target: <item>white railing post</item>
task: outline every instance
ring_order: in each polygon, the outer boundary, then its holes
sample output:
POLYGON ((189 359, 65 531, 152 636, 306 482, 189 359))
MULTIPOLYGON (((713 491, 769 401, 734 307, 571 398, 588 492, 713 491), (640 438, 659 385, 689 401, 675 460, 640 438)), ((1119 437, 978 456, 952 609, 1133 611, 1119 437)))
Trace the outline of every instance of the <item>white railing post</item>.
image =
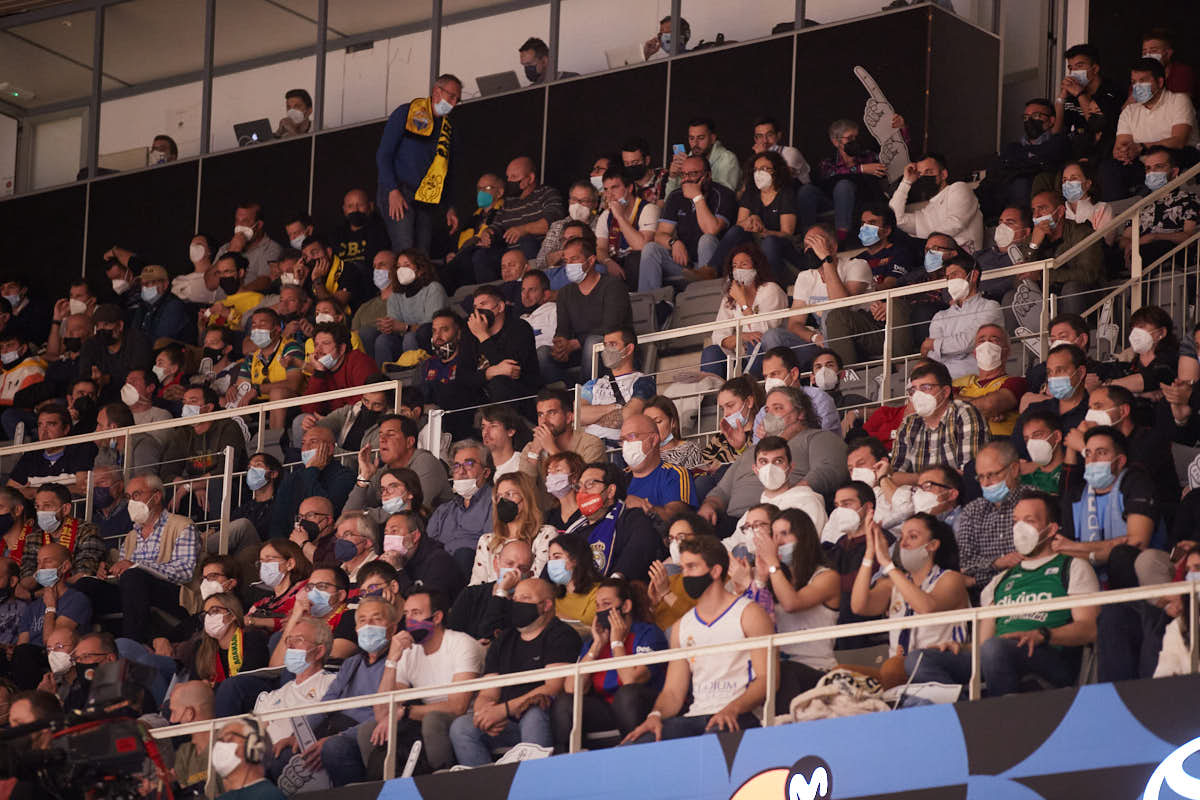
POLYGON ((122 466, 123 478, 127 483, 130 478, 132 471, 132 435, 125 433, 123 444, 123 461, 122 466))
POLYGON ((87 473, 85 501, 83 518, 85 522, 92 522, 94 513, 93 502, 93 492, 94 470, 88 470, 87 473))
POLYGON ((1049 331, 1048 331, 1050 315, 1049 306, 1050 282, 1050 268, 1053 263, 1044 261, 1042 265, 1042 278, 1041 282, 1042 294, 1042 302, 1039 319, 1039 347, 1041 361, 1045 361, 1048 356, 1049 331))
POLYGON ((430 445, 440 457, 442 452, 442 419, 445 412, 442 408, 434 409, 429 412, 429 437, 430 445))
POLYGON ((1130 253, 1131 257, 1131 299, 1130 314, 1141 308, 1143 292, 1142 282, 1143 272, 1143 263, 1140 251, 1140 213, 1132 218, 1130 227, 1131 235, 1130 253))
POLYGON ((574 674, 567 679, 573 682, 572 709, 572 725, 569 743, 569 753, 579 752, 582 747, 583 725, 582 715, 583 697, 583 689, 584 675, 579 671, 577 662, 574 674))
MULTIPOLYGON (((892 359, 893 332, 892 327, 894 311, 893 297, 889 294, 885 300, 885 314, 884 335, 882 359, 882 380, 880 396, 881 400, 886 400, 890 392, 890 387, 892 359)), ((864 373, 869 376, 869 370, 864 373)))
POLYGON ((573 429, 577 431, 581 425, 580 419, 582 400, 580 384, 577 382, 573 388, 572 396, 573 429))
POLYGON ((727 374, 730 378, 742 375, 743 352, 742 337, 742 327, 741 316, 734 319, 734 326, 735 330, 734 355, 732 370, 727 370, 727 374))
POLYGON ((763 714, 763 727, 769 727, 774 724, 777 689, 779 677, 778 652, 775 642, 774 636, 771 636, 767 645, 766 678, 766 684, 763 714))
POLYGON ((394 388, 394 396, 393 413, 400 414, 402 410, 402 390, 403 384, 401 380, 398 379, 393 382, 394 388))
POLYGON ((233 445, 227 445, 224 450, 224 464, 222 478, 222 493, 219 524, 219 555, 228 555, 228 544, 233 485, 233 473, 234 449, 233 445))
POLYGON ((265 448, 265 439, 267 427, 267 411, 260 405, 258 412, 258 430, 257 434, 258 440, 256 451, 261 453, 265 448))
POLYGON ((981 675, 980 652, 980 621, 978 613, 978 607, 975 607, 971 625, 971 675, 969 685, 969 700, 978 700, 981 695, 981 675))
POLYGON ((382 777, 385 781, 394 779, 396 775, 397 736, 396 725, 396 702, 393 694, 388 700, 387 745, 382 777))
POLYGON ((1200 669, 1200 631, 1198 627, 1200 623, 1200 583, 1191 582, 1191 591, 1189 592, 1188 603, 1190 666, 1190 674, 1196 674, 1200 669))

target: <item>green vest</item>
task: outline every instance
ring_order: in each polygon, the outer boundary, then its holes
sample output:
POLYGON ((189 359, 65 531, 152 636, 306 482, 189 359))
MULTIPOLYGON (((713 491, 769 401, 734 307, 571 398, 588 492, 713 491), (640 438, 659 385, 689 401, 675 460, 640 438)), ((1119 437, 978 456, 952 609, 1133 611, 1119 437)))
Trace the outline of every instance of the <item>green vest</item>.
MULTIPOLYGON (((1067 595, 1071 557, 1060 553, 1036 569, 1027 569, 1019 564, 1003 573, 996 587, 993 598, 993 605, 1000 606, 1059 598, 1067 595)), ((1055 611, 996 618, 995 635, 1000 636, 1008 633, 1033 630, 1043 626, 1052 629, 1072 622, 1072 612, 1068 609, 1055 611)))

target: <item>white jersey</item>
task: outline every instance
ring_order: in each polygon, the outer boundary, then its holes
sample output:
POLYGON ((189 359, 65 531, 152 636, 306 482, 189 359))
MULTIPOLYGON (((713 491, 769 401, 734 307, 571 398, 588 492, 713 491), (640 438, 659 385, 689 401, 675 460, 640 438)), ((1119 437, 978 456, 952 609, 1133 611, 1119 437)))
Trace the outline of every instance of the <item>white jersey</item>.
MULTIPOLYGON (((743 651, 693 657, 688 659, 691 674, 693 702, 686 715, 690 717, 715 714, 743 693, 754 676, 749 651, 743 651)), ((745 595, 737 597, 712 623, 703 622, 694 608, 679 620, 679 640, 681 648, 688 648, 728 642, 746 638, 741 625, 741 617, 750 600, 745 595)))
MULTIPOLYGON (((777 632, 791 632, 832 626, 837 624, 839 611, 830 608, 823 603, 819 603, 809 608, 791 612, 785 610, 777 603, 774 610, 777 632)), ((779 648, 791 658, 815 669, 824 670, 832 669, 838 663, 833 655, 834 641, 832 637, 829 639, 788 645, 779 648)), ((830 571, 825 566, 814 571, 813 578, 825 571, 830 571)))
MULTIPOLYGON (((907 634, 906 654, 934 646, 942 642, 951 641, 961 643, 966 642, 966 631, 963 623, 947 623, 940 625, 928 625, 901 630, 893 630, 889 632, 889 656, 896 655, 903 634, 907 634)), ((888 618, 911 616, 916 614, 893 584, 888 612, 888 618)), ((930 593, 937 582, 946 572, 934 564, 919 587, 924 593, 930 593)))

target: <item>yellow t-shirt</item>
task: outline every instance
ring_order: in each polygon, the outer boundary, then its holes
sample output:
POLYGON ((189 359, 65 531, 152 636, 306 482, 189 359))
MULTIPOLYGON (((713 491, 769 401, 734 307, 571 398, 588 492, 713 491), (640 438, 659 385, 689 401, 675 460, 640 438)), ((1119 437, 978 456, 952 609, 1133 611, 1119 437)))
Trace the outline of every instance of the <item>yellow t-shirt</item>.
POLYGON ((227 297, 220 302, 229 310, 226 327, 235 330, 240 329, 243 316, 261 303, 264 296, 260 293, 252 291, 241 291, 227 297))
POLYGON ((595 617, 595 597, 599 587, 597 583, 587 594, 581 594, 568 592, 565 596, 556 599, 556 615, 563 620, 577 620, 585 625, 590 626, 595 617))
POLYGON ((694 607, 695 602, 683 589, 681 572, 668 576, 669 591, 675 598, 672 604, 661 602, 654 609, 654 623, 665 632, 694 607))
MULTIPOLYGON (((1012 376, 1002 375, 983 384, 979 383, 978 375, 968 375, 954 380, 952 384, 959 398, 965 400, 976 399, 998 391, 1003 388, 1005 383, 1012 380, 1012 376)), ((993 437, 1007 437, 1011 435, 1015 426, 1015 422, 1019 415, 1017 406, 999 417, 988 418, 989 431, 993 437)))

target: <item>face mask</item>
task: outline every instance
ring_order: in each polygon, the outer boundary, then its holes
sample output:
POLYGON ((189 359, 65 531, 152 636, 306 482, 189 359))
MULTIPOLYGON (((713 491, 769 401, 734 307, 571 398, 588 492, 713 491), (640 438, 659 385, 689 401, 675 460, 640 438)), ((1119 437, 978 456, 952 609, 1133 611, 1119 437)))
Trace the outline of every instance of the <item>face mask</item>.
POLYGON ((966 297, 970 290, 970 285, 968 281, 962 278, 950 278, 948 282, 947 290, 951 298, 956 301, 960 301, 966 297))
POLYGON ((58 568, 42 568, 37 570, 35 576, 37 583, 43 587, 50 587, 56 584, 59 579, 58 568))
POLYGON ((300 675, 309 668, 310 664, 307 658, 307 651, 302 649, 294 648, 288 648, 285 652, 284 665, 287 670, 296 675, 300 675))
POLYGON ((216 614, 205 614, 204 627, 206 634, 215 639, 219 639, 227 630, 230 623, 226 622, 222 615, 216 614))
POLYGON ((779 436, 787 429, 788 423, 784 417, 771 413, 766 413, 763 418, 762 422, 764 433, 770 436, 779 436))
POLYGON ((570 203, 568 207, 568 216, 573 220, 580 222, 587 222, 591 216, 591 209, 580 203, 570 203))
POLYGON ((1030 439, 1026 441, 1026 447, 1032 461, 1039 466, 1046 466, 1053 460, 1054 445, 1046 439, 1030 439))
POLYGON ((1074 70, 1069 72, 1069 76, 1081 87, 1085 87, 1089 84, 1088 70, 1074 70))
POLYGON ((355 228, 362 228, 367 224, 368 220, 367 213, 360 211, 353 211, 345 216, 346 222, 351 226, 355 228))
POLYGON ((527 79, 531 82, 536 82, 539 78, 539 73, 536 64, 528 64, 524 66, 524 73, 527 79))
POLYGON ((147 303, 152 303, 158 299, 159 293, 157 287, 149 286, 143 286, 140 293, 143 301, 147 303))
POLYGON ((1002 223, 996 228, 994 236, 995 245, 1000 249, 1005 250, 1011 245, 1014 240, 1015 236, 1013 229, 1006 224, 1002 223))
POLYGON ((1116 423, 1111 412, 1104 409, 1090 409, 1085 416, 1085 421, 1091 422, 1099 426, 1111 426, 1116 423))
POLYGON ((538 621, 541 616, 541 611, 536 603, 523 602, 519 601, 512 601, 511 605, 510 618, 513 626, 518 629, 524 628, 528 627, 538 621))
POLYGON ((0 360, 5 366, 15 363, 20 357, 19 351, 14 350, 12 351, 7 351, 1 354, 0 355, 0 360))
POLYGON ((936 395, 922 391, 918 391, 913 393, 910 399, 916 414, 923 417, 929 416, 934 413, 938 405, 938 400, 936 395))
POLYGON ((786 383, 783 379, 774 377, 767 377, 764 382, 764 392, 768 394, 778 388, 786 387, 786 383))
POLYGON ((447 362, 456 356, 458 348, 458 341, 450 341, 445 343, 434 345, 434 355, 443 362, 447 362))
POLYGON ((999 345, 992 342, 982 342, 975 348, 975 355, 977 364, 981 371, 988 372, 996 369, 1002 364, 1002 349, 999 345))
POLYGON ((62 675, 69 671, 73 664, 71 654, 61 651, 48 651, 47 656, 51 672, 55 675, 62 675))
POLYGON ((570 476, 566 473, 551 473, 546 476, 545 486, 548 492, 553 496, 557 498, 561 498, 567 494, 570 489, 570 476))
POLYGON ((935 493, 922 489, 917 489, 913 494, 913 502, 914 510, 918 513, 930 513, 941 501, 935 493))
POLYGON ((734 268, 732 272, 733 281, 746 286, 753 285, 757 277, 757 272, 752 269, 738 269, 734 268))
POLYGON ((315 457, 317 450, 314 448, 301 451, 301 459, 303 464, 307 467, 309 464, 315 457))
POLYGON ((201 412, 201 406, 186 404, 182 406, 181 413, 181 417, 187 417, 198 416, 201 412))
POLYGON ((264 487, 268 481, 266 468, 252 466, 247 470, 246 481, 247 485, 252 491, 256 491, 264 487))
POLYGON ((119 295, 124 294, 130 287, 129 281, 119 278, 112 280, 112 287, 114 292, 119 295))
POLYGON ((941 269, 943 261, 942 253, 937 250, 926 250, 924 256, 924 267, 926 271, 931 273, 941 269))
POLYGON ((1045 130, 1042 122, 1034 119, 1024 120, 1023 127, 1026 137, 1030 141, 1035 140, 1043 134, 1045 130))
POLYGON ((250 333, 250 337, 253 344, 258 348, 262 349, 270 345, 271 341, 271 331, 266 329, 252 329, 250 333))
POLYGON ((504 196, 508 198, 517 198, 522 194, 522 189, 519 181, 505 181, 505 192, 504 196))
POLYGON ((206 600, 213 595, 220 593, 225 590, 221 583, 215 580, 204 580, 200 585, 202 600, 206 600))
POLYGON ((827 366, 823 366, 814 371, 813 376, 813 382, 816 387, 825 391, 833 390, 837 386, 838 380, 838 374, 836 370, 827 366))
POLYGON ((764 170, 755 170, 753 174, 754 185, 761 191, 771 187, 773 182, 773 176, 768 172, 764 170))
POLYGON ((58 529, 60 522, 56 512, 52 511, 43 511, 39 510, 37 513, 37 520, 39 528, 43 531, 48 533, 53 532, 58 529))
POLYGON ((1153 97, 1154 91, 1154 87, 1152 83, 1140 82, 1132 85, 1132 94, 1134 101, 1140 104, 1146 103, 1153 97))
POLYGON ((922 545, 912 549, 900 548, 900 562, 905 571, 911 574, 917 572, 927 565, 931 559, 932 555, 925 545, 922 545))
POLYGON ((517 503, 507 498, 502 498, 496 502, 496 511, 498 520, 505 524, 513 522, 519 514, 519 507, 517 503))
POLYGON ((61 339, 63 350, 67 352, 77 352, 81 349, 82 343, 82 337, 64 337, 61 339))
POLYGON ((386 646, 388 639, 386 627, 378 625, 366 625, 357 630, 357 639, 359 647, 363 650, 369 653, 374 653, 386 646))
POLYGON ((138 389, 127 383, 122 386, 120 393, 120 398, 125 405, 129 406, 136 405, 141 399, 138 389))
POLYGON ((1186 573, 1184 580, 1191 581, 1200 581, 1200 570, 1191 570, 1186 573))
POLYGON ((335 559, 341 562, 345 562, 351 560, 359 553, 354 543, 346 539, 336 539, 334 543, 333 552, 335 559))
POLYGON ((724 417, 725 421, 729 426, 731 428, 737 430, 746 422, 746 418, 742 411, 738 411, 724 417))
POLYGON ((830 513, 827 524, 834 530, 840 533, 848 533, 855 530, 859 527, 861 521, 858 512, 853 509, 839 506, 830 513))
POLYGON ((606 368, 612 369, 619 365, 623 359, 623 347, 619 346, 605 345, 601 353, 601 361, 606 368))
POLYGON ((671 51, 671 33, 661 33, 659 36, 660 45, 663 52, 669 54, 671 51))
POLYGON ((433 633, 436 628, 435 623, 430 620, 422 620, 407 618, 405 622, 405 628, 413 639, 416 644, 421 644, 433 633))
POLYGON ((796 545, 796 542, 785 542, 787 543, 779 544, 777 549, 778 557, 783 564, 790 564, 793 558, 796 545))
POLYGON ((7 300, 14 309, 20 305, 21 297, 19 294, 11 294, 7 295, 2 295, 3 298, 7 300))
POLYGON ((547 562, 547 570, 550 580, 556 584, 565 586, 570 582, 572 575, 572 569, 567 566, 565 559, 552 559, 547 562))
POLYGON ((1032 222, 1034 228, 1043 223, 1047 223, 1052 231, 1058 226, 1052 214, 1048 214, 1043 216, 1033 217, 1032 222))
POLYGON ((1075 388, 1069 376, 1054 376, 1047 379, 1047 391, 1055 398, 1061 400, 1070 396, 1073 392, 1075 388))
POLYGON ((478 488, 475 478, 462 478, 453 480, 453 492, 464 499, 469 499, 476 493, 478 488))
POLYGON ((443 117, 447 116, 450 114, 454 107, 450 102, 443 98, 436 101, 433 105, 433 109, 436 116, 443 117))
POLYGON ((235 225, 234 230, 234 235, 241 234, 248 241, 254 240, 255 232, 254 228, 249 226, 235 225))
POLYGON ((1140 354, 1148 353, 1154 348, 1155 342, 1153 335, 1143 328, 1134 327, 1130 332, 1128 338, 1131 347, 1135 353, 1140 354))
POLYGON ((237 755, 238 744, 234 742, 217 742, 213 745, 211 758, 214 771, 223 778, 227 777, 241 765, 241 758, 237 755))
POLYGON ((1060 339, 1050 341, 1049 348, 1051 350, 1064 345, 1075 344, 1075 342, 1067 340, 1060 339))
POLYGON ((713 582, 713 578, 710 574, 706 573, 702 575, 690 576, 684 576, 682 579, 682 587, 687 595, 694 600, 698 600, 713 582))
POLYGON ((1006 482, 1000 480, 1000 482, 986 486, 981 487, 983 496, 990 502, 996 504, 1004 501, 1010 495, 1010 488, 1006 482))
POLYGON ((1016 551, 1023 556, 1028 556, 1035 551, 1041 542, 1041 531, 1029 522, 1019 521, 1013 524, 1013 540, 1016 551))
POLYGON ((678 564, 680 560, 681 551, 680 546, 680 541, 676 540, 671 540, 668 547, 671 563, 678 564))
POLYGON ((590 516, 599 510, 603 504, 603 498, 602 494, 583 492, 576 493, 576 502, 581 512, 584 516, 590 516))
POLYGON ((877 479, 874 469, 864 467, 856 467, 850 470, 851 480, 863 482, 874 489, 877 479))
POLYGON ((333 314, 325 313, 320 313, 315 315, 314 320, 315 324, 331 323, 335 321, 335 318, 333 314))
POLYGON ((568 263, 566 266, 566 276, 570 282, 577 284, 583 281, 585 277, 584 267, 582 263, 568 263))
POLYGON ((937 195, 940 190, 938 184, 938 178, 935 176, 927 175, 918 177, 913 183, 909 195, 909 201, 913 202, 930 199, 937 195))
POLYGON ((152 372, 160 382, 160 383, 166 380, 167 378, 166 368, 158 365, 152 366, 152 372))
POLYGON ((307 595, 310 603, 310 609, 313 615, 319 617, 325 617, 332 609, 329 601, 331 596, 328 592, 314 588, 309 590, 307 595))
POLYGON ((1112 485, 1116 478, 1112 470, 1112 461, 1097 461, 1085 464, 1084 479, 1093 490, 1102 491, 1112 485))
POLYGON ((376 288, 381 290, 389 286, 391 281, 389 269, 374 269, 372 276, 373 283, 376 288))
POLYGON ((127 505, 127 510, 133 523, 138 524, 143 524, 149 519, 150 513, 149 506, 144 502, 136 500, 130 500, 127 505))
POLYGON ((1073 181, 1064 181, 1062 185, 1062 194, 1065 200, 1072 202, 1078 202, 1083 196, 1083 189, 1081 181, 1071 180, 1073 181))
POLYGON ((390 515, 398 513, 407 509, 408 505, 408 499, 402 496, 398 496, 382 501, 381 506, 384 512, 390 515))
POLYGON ((331 354, 323 354, 318 360, 319 364, 327 371, 332 371, 337 363, 336 357, 331 354))
POLYGON ((642 441, 626 441, 622 443, 622 455, 627 465, 632 468, 636 468, 644 461, 646 456, 642 441))
POLYGON ((864 224, 859 228, 858 237, 862 245, 869 247, 880 242, 879 227, 871 224, 864 224))
POLYGON ((304 121, 305 117, 304 112, 295 107, 286 109, 286 115, 293 124, 298 125, 304 121))
POLYGON ((758 479, 765 489, 772 491, 776 490, 785 484, 787 475, 783 468, 774 464, 768 464, 756 470, 758 479))
POLYGON ((261 562, 259 570, 259 577, 262 583, 268 587, 273 588, 278 585, 284 576, 281 566, 279 562, 261 562))
POLYGON ((1169 175, 1165 172, 1147 172, 1144 181, 1146 187, 1152 191, 1159 189, 1166 185, 1169 181, 1169 175))

